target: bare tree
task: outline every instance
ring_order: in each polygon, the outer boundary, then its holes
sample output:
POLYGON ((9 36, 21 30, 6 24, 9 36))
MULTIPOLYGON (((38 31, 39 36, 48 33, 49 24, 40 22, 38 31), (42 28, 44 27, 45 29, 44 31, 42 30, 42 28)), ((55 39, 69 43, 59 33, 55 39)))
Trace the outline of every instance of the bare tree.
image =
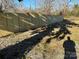
POLYGON ((52 2, 55 0, 45 0, 45 9, 48 14, 52 13, 51 12, 51 10, 53 6, 52 2))
POLYGON ((69 2, 70 4, 71 0, 62 0, 64 1, 63 8, 64 6, 63 11, 63 13, 66 15, 68 11, 69 6, 69 2))
POLYGON ((50 14, 51 12, 51 10, 53 6, 53 1, 55 0, 36 0, 36 9, 37 9, 42 12, 42 11, 46 13, 46 14, 50 14))
POLYGON ((1 0, 3 5, 5 6, 3 7, 4 9, 11 8, 13 7, 12 3, 13 5, 13 0, 1 0))
MULTIPOLYGON (((0 5, 3 11, 4 10, 9 10, 7 9, 11 10, 9 9, 15 9, 16 8, 16 4, 14 3, 18 0, 0 0, 1 1, 0 5)), ((21 2, 21 1, 20 0, 20 2, 21 2)))

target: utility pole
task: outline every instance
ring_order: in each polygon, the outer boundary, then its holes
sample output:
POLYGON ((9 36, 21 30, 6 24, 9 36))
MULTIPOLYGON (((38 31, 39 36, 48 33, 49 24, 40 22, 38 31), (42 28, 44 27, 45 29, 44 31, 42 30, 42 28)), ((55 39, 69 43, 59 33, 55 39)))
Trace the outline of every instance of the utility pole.
POLYGON ((31 0, 30 1, 30 12, 31 10, 31 0))
POLYGON ((36 7, 37 3, 37 0, 35 0, 35 11, 36 9, 37 5, 36 7))

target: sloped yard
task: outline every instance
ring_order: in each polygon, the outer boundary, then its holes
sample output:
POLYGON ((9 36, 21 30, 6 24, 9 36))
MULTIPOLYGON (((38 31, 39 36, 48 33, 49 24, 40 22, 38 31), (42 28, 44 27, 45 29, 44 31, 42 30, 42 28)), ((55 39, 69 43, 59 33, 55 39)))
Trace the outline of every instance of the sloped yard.
POLYGON ((24 32, 16 34, 12 34, 12 35, 6 37, 0 38, 0 50, 1 48, 0 53, 0 58, 5 59, 64 59, 65 54, 64 53, 65 51, 63 45, 66 40, 67 40, 67 36, 69 36, 71 40, 73 40, 76 46, 75 47, 76 53, 75 51, 77 58, 78 59, 79 57, 79 29, 78 31, 79 27, 79 23, 75 23, 79 20, 72 21, 70 20, 64 20, 64 21, 58 24, 53 25, 51 26, 40 28, 34 29, 36 30, 31 30, 24 32))

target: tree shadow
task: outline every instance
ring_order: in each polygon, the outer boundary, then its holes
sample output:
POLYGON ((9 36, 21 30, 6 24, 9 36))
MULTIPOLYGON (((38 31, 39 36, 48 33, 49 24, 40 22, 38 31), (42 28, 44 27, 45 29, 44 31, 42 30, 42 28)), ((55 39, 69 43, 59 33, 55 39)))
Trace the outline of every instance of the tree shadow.
POLYGON ((72 34, 70 30, 67 28, 72 28, 72 26, 79 27, 79 24, 77 24, 68 20, 64 19, 64 20, 56 25, 55 23, 55 27, 58 27, 60 29, 55 33, 53 35, 54 37, 52 38, 57 38, 58 40, 65 39, 63 38, 67 35, 71 35, 72 34))
POLYGON ((67 37, 67 40, 63 43, 64 51, 65 51, 64 55, 64 59, 77 59, 76 51, 75 46, 75 42, 74 41, 69 38, 71 37, 67 37))
MULTIPOLYGON (((68 34, 70 34, 70 32, 67 28, 67 25, 69 28, 69 25, 73 25, 71 26, 76 25, 78 25, 67 20, 63 20, 63 21, 59 23, 51 24, 45 27, 46 28, 42 30, 44 31, 38 32, 37 33, 37 34, 30 38, 24 40, 14 45, 9 46, 1 50, 0 51, 0 58, 3 59, 23 59, 21 58, 26 59, 25 56, 25 54, 26 56, 28 52, 29 53, 39 42, 40 44, 40 42, 43 38, 43 37, 52 35, 52 32, 54 37, 55 36, 54 38, 56 38, 60 37, 61 34, 64 33, 63 38, 68 34), (60 30, 56 32, 56 35, 54 32, 51 31, 54 31, 54 28, 60 28, 60 30), (61 25, 64 24, 63 26, 61 25), (62 24, 62 22, 63 22, 63 23, 62 24), (59 33, 60 33, 60 34, 59 35, 59 33)), ((50 39, 47 41, 49 43, 51 41, 48 41, 52 39, 50 39)), ((35 33, 36 33, 36 32, 35 31, 35 33)), ((33 34, 34 34, 34 33, 33 32, 33 34)))

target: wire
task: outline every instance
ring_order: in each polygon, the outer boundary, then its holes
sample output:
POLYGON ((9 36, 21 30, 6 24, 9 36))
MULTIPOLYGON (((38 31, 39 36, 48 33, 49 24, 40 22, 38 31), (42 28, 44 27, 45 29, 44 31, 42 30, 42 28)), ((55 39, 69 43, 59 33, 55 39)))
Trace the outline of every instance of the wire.
POLYGON ((18 0, 20 2, 24 0, 18 0))

